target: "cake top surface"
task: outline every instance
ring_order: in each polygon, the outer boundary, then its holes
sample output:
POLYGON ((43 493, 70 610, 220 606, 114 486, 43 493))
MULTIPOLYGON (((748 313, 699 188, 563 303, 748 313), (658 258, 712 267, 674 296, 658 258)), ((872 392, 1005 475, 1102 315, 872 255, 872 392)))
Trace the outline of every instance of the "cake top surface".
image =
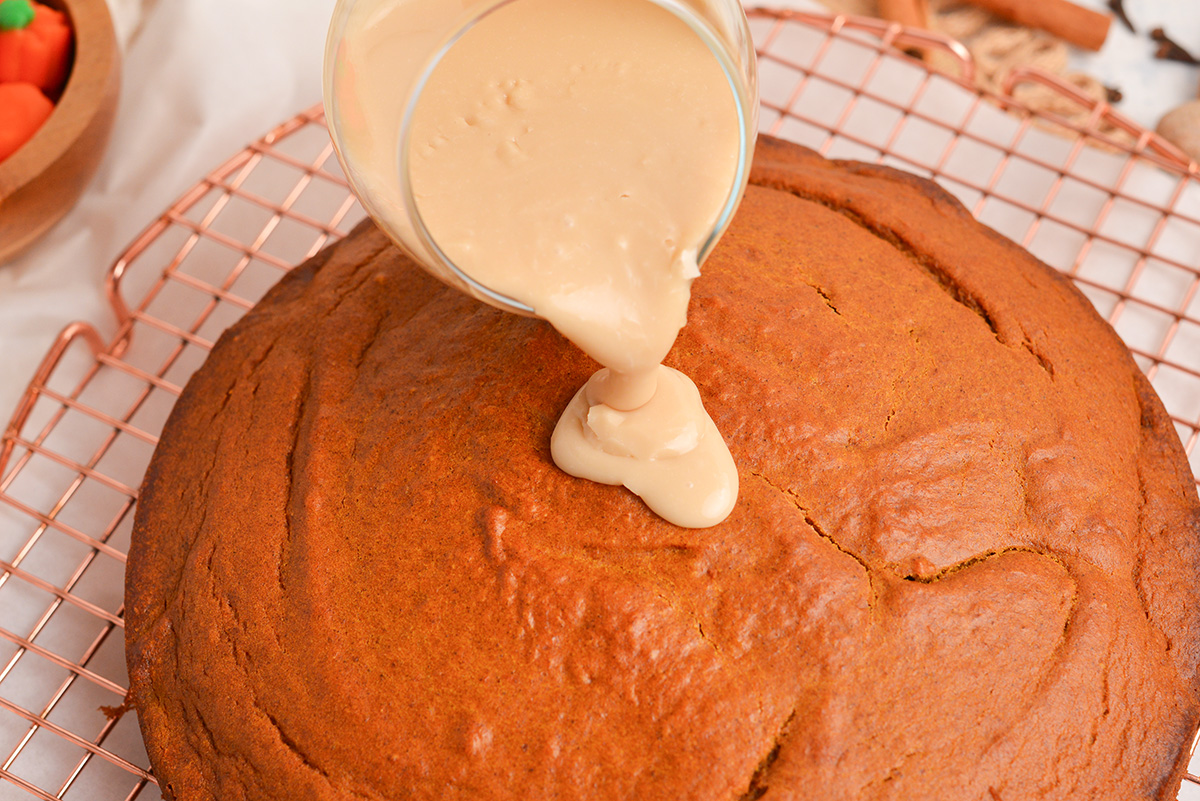
POLYGON ((151 756, 168 797, 727 799, 812 797, 806 788, 825 787, 825 798, 1173 798, 1197 717, 1198 501, 1176 436, 1160 404, 1119 341, 1068 281, 976 222, 934 185, 884 168, 827 162, 799 148, 765 140, 741 211, 695 286, 688 324, 667 361, 694 377, 740 468, 741 500, 729 519, 711 530, 685 530, 661 521, 624 490, 572 480, 549 462, 548 435, 571 392, 596 368, 545 324, 496 312, 435 283, 367 227, 296 270, 223 339, 180 399, 146 478, 131 548, 126 610, 131 682, 151 756))

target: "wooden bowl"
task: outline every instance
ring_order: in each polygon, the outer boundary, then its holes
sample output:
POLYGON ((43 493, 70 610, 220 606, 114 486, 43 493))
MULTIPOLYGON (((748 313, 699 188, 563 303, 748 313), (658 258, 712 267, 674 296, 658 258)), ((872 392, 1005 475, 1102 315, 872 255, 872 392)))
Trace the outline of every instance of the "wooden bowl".
POLYGON ((68 14, 75 36, 75 54, 68 80, 55 110, 34 136, 0 165, 0 264, 41 236, 72 207, 95 172, 106 147, 115 114, 120 82, 120 56, 106 0, 39 0, 68 14))

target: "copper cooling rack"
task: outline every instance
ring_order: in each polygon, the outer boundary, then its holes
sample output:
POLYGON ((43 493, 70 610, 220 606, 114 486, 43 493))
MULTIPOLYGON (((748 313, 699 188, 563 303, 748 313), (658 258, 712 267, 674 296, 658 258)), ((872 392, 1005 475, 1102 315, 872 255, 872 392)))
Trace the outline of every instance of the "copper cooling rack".
MULTIPOLYGON (((181 388, 224 328, 241 316, 290 267, 346 232, 362 214, 339 170, 318 108, 280 126, 206 177, 151 225, 113 266, 108 285, 118 333, 108 342, 86 323, 67 327, 52 347, 3 435, 0 473, 0 801, 30 798, 99 801, 159 798, 133 714, 121 714, 127 683, 123 655, 123 571, 137 489, 158 433, 181 388)), ((971 64, 961 45, 868 20, 754 11, 751 24, 759 47, 762 88, 762 130, 813 147, 828 156, 882 162, 937 179, 981 219, 1071 276, 1121 334, 1167 405, 1197 475, 1200 470, 1200 171, 1181 154, 1114 112, 1053 79, 1030 72, 1016 74, 1002 97, 970 89, 971 64), (1089 113, 1083 126, 1029 110, 1010 96, 1015 86, 1040 82, 1089 113), (941 50, 959 64, 956 78, 935 74, 898 50, 941 50)), ((1200 798, 1200 779, 1189 775, 1179 798, 1200 798)))

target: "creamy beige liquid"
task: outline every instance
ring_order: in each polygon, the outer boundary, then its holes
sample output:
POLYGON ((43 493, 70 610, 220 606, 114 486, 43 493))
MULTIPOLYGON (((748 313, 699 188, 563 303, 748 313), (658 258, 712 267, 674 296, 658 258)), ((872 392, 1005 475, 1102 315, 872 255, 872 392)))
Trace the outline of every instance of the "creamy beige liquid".
MULTIPOLYGON (((569 474, 630 488, 663 518, 691 528, 712 525, 727 517, 737 497, 737 472, 690 379, 661 365, 685 321, 691 283, 699 274, 695 255, 712 230, 734 184, 739 152, 739 122, 732 92, 716 58, 686 22, 647 0, 515 0, 479 20, 449 49, 431 75, 414 108, 408 157, 415 204, 431 237, 451 261, 481 284, 528 305, 605 367, 573 399, 554 432, 551 449, 556 463, 569 474)), ((405 32, 389 29, 389 16, 376 14, 370 26, 347 30, 345 39, 371 43, 372 68, 354 70, 337 89, 357 96, 349 109, 396 104, 384 51, 397 60, 411 57, 388 43, 405 32)), ((377 141, 343 143, 371 154, 384 191, 398 193, 397 129, 371 132, 377 141)), ((411 28, 407 15, 394 15, 393 26, 411 28)))

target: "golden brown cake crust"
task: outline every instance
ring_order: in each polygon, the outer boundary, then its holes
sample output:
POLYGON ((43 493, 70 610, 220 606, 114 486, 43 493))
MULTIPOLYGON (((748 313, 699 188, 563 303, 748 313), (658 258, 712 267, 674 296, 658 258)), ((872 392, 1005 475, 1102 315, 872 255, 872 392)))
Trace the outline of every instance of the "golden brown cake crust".
POLYGON ((1160 403, 1116 337, 1067 280, 982 226, 933 184, 884 168, 827 162, 797 147, 763 140, 741 212, 695 285, 689 323, 667 361, 695 378, 740 467, 741 499, 727 522, 710 530, 682 530, 657 519, 630 493, 569 478, 551 465, 547 442, 558 413, 595 367, 545 324, 489 309, 433 282, 366 227, 296 270, 223 337, 172 413, 141 494, 127 574, 127 645, 132 688, 152 762, 168 797, 182 801, 257 799, 821 799, 1174 799, 1198 713, 1200 505, 1175 432, 1160 403))

